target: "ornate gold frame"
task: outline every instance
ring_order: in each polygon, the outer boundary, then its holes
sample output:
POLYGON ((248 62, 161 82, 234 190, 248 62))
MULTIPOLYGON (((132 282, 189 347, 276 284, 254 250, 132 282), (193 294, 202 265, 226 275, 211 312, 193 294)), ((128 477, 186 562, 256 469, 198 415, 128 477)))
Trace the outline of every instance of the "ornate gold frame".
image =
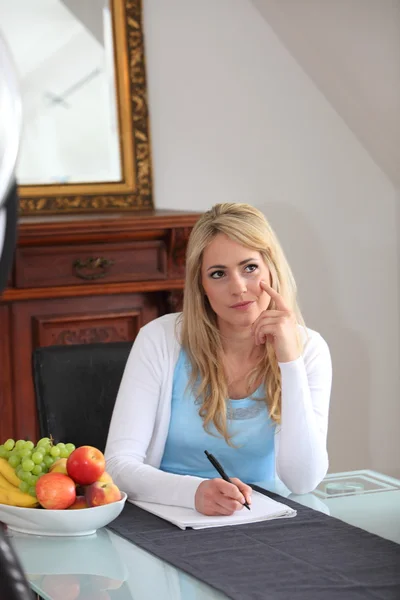
POLYGON ((19 186, 20 215, 44 215, 53 214, 107 212, 143 210, 153 209, 152 192, 151 159, 146 84, 144 49, 142 25, 142 0, 111 0, 115 54, 115 61, 121 161, 123 177, 121 182, 79 184, 19 186))

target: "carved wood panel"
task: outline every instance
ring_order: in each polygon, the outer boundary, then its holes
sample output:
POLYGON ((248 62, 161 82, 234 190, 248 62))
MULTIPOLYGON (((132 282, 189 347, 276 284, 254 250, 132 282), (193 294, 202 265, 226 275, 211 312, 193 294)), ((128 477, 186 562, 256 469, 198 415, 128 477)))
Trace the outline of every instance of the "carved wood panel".
POLYGON ((94 341, 134 340, 140 326, 160 316, 159 299, 157 294, 126 294, 115 296, 104 296, 21 302, 13 304, 12 311, 14 327, 12 335, 13 371, 13 401, 15 413, 14 437, 36 440, 38 433, 34 390, 32 378, 25 375, 31 372, 31 359, 33 348, 44 345, 83 343, 94 341))
POLYGON ((86 314, 58 315, 45 315, 33 318, 33 334, 34 346, 67 345, 93 343, 102 343, 131 340, 135 338, 143 322, 142 308, 131 311, 105 312, 86 314))

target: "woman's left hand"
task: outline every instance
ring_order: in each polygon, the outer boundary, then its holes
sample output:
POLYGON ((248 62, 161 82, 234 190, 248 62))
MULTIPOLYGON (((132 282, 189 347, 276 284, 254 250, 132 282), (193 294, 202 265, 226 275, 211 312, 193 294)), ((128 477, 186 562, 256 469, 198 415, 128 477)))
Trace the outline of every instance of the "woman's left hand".
POLYGON ((255 337, 255 341, 256 345, 266 344, 267 339, 271 340, 273 345, 278 362, 289 362, 297 359, 300 355, 297 338, 297 324, 294 314, 284 301, 283 297, 264 281, 260 281, 260 286, 271 298, 275 304, 276 309, 267 309, 263 310, 252 326, 252 331, 255 337))

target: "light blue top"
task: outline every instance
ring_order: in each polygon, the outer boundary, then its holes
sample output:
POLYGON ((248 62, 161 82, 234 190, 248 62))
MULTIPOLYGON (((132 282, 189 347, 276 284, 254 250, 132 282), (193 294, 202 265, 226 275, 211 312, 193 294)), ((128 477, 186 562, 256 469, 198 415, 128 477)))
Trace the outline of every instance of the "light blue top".
POLYGON ((171 416, 168 434, 160 469, 167 472, 185 475, 191 475, 207 478, 220 477, 203 452, 206 450, 213 454, 221 464, 229 477, 237 477, 248 484, 263 480, 272 480, 275 476, 274 438, 275 425, 268 415, 267 407, 264 401, 255 399, 261 393, 239 400, 227 400, 228 422, 228 430, 232 436, 231 440, 235 447, 228 445, 211 423, 209 433, 204 430, 202 419, 199 415, 200 404, 196 403, 194 396, 187 387, 190 375, 190 365, 186 354, 182 348, 175 368, 173 382, 171 416))

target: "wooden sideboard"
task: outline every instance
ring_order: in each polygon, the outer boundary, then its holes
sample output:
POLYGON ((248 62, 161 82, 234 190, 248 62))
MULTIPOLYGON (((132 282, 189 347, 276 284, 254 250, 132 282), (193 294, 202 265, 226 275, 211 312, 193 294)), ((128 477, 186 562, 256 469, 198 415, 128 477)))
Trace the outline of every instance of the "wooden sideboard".
POLYGON ((149 212, 79 218, 69 217, 48 218, 44 221, 24 219, 19 223, 19 237, 8 288, 0 298, 0 442, 9 437, 37 440, 38 430, 31 364, 32 350, 37 347, 53 345, 133 340, 142 325, 161 315, 181 309, 184 281, 184 266, 186 247, 190 232, 200 214, 168 211, 149 211, 149 212))

